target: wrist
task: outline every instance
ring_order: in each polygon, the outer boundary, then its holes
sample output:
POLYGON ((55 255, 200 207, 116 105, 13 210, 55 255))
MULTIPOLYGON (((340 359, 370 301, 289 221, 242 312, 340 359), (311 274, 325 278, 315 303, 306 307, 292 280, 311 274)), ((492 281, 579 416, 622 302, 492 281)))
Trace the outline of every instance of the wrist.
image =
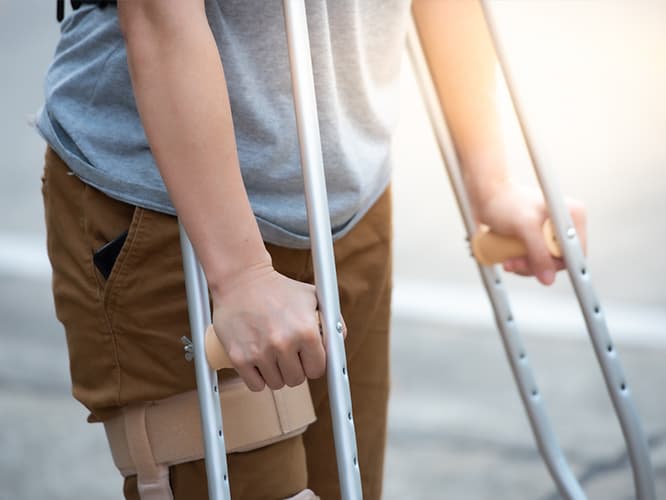
POLYGON ((472 179, 465 179, 470 196, 470 201, 476 220, 481 223, 488 223, 489 215, 494 210, 493 206, 498 198, 499 198, 505 193, 512 191, 515 186, 507 174, 499 177, 485 178, 481 176, 477 176, 472 179))
POLYGON ((206 271, 206 277, 214 304, 221 302, 228 293, 254 280, 274 272, 271 256, 266 249, 262 245, 262 250, 257 252, 251 259, 247 254, 234 258, 227 255, 215 260, 221 263, 212 269, 206 271))

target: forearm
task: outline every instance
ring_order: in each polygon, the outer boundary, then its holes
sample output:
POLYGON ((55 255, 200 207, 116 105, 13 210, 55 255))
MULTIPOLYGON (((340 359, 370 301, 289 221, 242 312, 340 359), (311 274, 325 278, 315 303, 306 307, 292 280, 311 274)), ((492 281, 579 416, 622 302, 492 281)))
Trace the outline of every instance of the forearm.
POLYGON ((496 87, 499 70, 495 53, 480 6, 476 1, 448 1, 416 0, 413 5, 414 17, 448 125, 458 153, 466 185, 470 193, 474 208, 478 211, 485 201, 506 183, 508 176, 505 159, 499 104, 496 94, 496 87))
POLYGON ((206 274, 213 294, 223 293, 239 270, 270 264, 270 258, 264 247, 241 177, 229 101, 222 64, 206 18, 202 1, 173 1, 143 2, 136 0, 119 1, 119 14, 126 41, 128 61, 137 105, 152 152, 175 208, 192 241, 206 274))

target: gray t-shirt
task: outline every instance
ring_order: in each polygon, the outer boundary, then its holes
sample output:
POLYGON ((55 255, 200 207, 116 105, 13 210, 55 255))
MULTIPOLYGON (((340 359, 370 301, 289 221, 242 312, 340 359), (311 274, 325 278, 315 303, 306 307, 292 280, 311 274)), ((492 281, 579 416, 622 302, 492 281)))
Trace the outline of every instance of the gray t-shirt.
MULTIPOLYGON (((400 63, 409 9, 409 0, 333 0, 306 2, 332 229, 336 238, 345 234, 364 214, 386 188, 390 177, 390 138, 397 116, 400 63)), ((63 21, 61 38, 45 84, 46 100, 38 120, 38 131, 83 181, 119 200, 166 213, 175 212, 153 158, 136 107, 128 71, 125 48, 115 8, 83 7, 63 21)), ((282 7, 278 0, 206 0, 206 10, 225 70, 243 179, 264 240, 290 247, 308 247, 308 233, 282 7)))

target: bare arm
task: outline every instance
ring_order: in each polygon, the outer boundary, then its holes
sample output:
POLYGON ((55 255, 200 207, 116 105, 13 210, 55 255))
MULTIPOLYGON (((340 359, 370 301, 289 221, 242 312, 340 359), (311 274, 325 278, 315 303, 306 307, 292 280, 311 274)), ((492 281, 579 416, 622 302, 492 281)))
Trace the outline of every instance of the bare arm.
POLYGON ((221 294, 241 269, 269 264, 270 258, 265 249, 242 182, 224 73, 214 40, 207 23, 202 0, 168 0, 154 1, 120 0, 119 14, 127 45, 128 60, 138 107, 153 154, 177 211, 196 248, 214 294, 221 294))
POLYGON ((206 17, 203 0, 119 0, 118 5, 119 19, 126 43, 128 61, 137 105, 151 149, 170 196, 204 267, 215 305, 214 320, 216 331, 238 371, 252 389, 260 390, 265 382, 273 388, 300 383, 305 376, 321 376, 325 361, 315 317, 316 299, 312 287, 288 279, 273 270, 270 257, 265 248, 242 181, 223 67, 206 17))
POLYGON ((443 108, 463 169, 463 173, 475 207, 508 179, 504 156, 504 148, 500 126, 500 116, 495 92, 498 75, 495 53, 485 25, 479 4, 473 0, 416 0, 413 5, 413 12, 443 108))
MULTIPOLYGON (((500 77, 497 58, 479 2, 474 0, 415 0, 413 4, 414 17, 443 110, 447 120, 463 171, 464 178, 477 219, 497 232, 521 238, 527 246, 529 257, 515 259, 505 263, 505 269, 523 274, 535 274, 542 283, 549 284, 553 282, 555 272, 564 266, 560 260, 551 258, 544 243, 540 228, 548 214, 540 192, 515 185, 508 174, 496 87, 500 77)), ((585 233, 583 208, 580 203, 570 199, 569 206, 583 225, 578 229, 584 241, 585 233)))

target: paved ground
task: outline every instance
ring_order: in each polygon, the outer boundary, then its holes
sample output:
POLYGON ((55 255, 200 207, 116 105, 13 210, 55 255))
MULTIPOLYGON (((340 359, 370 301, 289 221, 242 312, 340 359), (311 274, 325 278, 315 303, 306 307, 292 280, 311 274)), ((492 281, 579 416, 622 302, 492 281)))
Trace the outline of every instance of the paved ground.
MULTIPOLYGON (((665 44, 666 7, 659 1, 568 2, 502 2, 497 14, 511 27, 506 41, 519 66, 535 129, 547 139, 549 161, 557 166, 564 190, 583 199, 589 207, 591 266, 603 303, 607 304, 611 332, 622 333, 617 346, 650 443, 659 498, 666 498, 666 397, 662 388, 666 375, 666 266, 658 251, 666 242, 666 226, 656 216, 666 212, 663 135, 666 125, 666 65, 657 50, 665 44)), ((407 74, 403 123, 396 142, 396 313, 393 336, 393 385, 385 497, 390 500, 443 498, 553 500, 558 498, 535 448, 485 303, 478 293, 478 280, 462 242, 460 225, 417 100, 411 96, 412 82, 407 74)), ((21 2, 0 2, 0 112, 0 209, 5 215, 0 222, 0 443, 0 500, 120 498, 119 481, 109 459, 101 428, 85 424, 85 413, 70 397, 63 332, 53 317, 43 253, 43 226, 38 189, 42 144, 24 123, 41 102, 40 80, 58 35, 51 2, 25 0, 21 2)), ((508 282, 526 300, 517 300, 516 319, 525 318, 527 349, 564 450, 591 498, 618 500, 633 498, 630 472, 620 436, 588 343, 566 307, 552 307, 571 298, 564 278, 548 293, 521 279, 508 282)), ((510 149, 517 166, 525 163, 519 148, 510 149)))
MULTIPOLYGON (((441 498, 554 500, 558 498, 536 451, 497 338, 491 327, 473 331, 452 330, 445 325, 394 321, 393 366, 393 386, 385 499, 422 499, 441 498)), ((3 278, 0 294, 0 315, 3 325, 0 364, 0 500, 120 498, 119 481, 108 456, 101 427, 85 424, 85 413, 71 400, 66 370, 67 362, 62 332, 52 318, 46 282, 3 278)), ((629 470, 619 432, 588 345, 580 341, 528 337, 527 349, 538 371, 538 379, 563 447, 591 497, 622 500, 633 498, 629 470)), ((650 441, 660 497, 666 499, 666 425, 662 385, 666 379, 665 348, 618 347, 650 441)))

